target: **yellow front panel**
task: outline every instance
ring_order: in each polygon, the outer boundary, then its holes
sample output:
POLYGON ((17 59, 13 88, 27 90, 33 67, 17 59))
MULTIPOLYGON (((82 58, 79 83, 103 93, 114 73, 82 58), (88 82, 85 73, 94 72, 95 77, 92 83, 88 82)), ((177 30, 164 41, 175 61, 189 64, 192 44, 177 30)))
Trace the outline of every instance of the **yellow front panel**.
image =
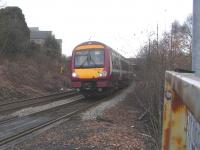
POLYGON ((74 50, 79 50, 92 49, 97 49, 98 48, 103 49, 105 47, 102 45, 82 45, 78 47, 74 50))
POLYGON ((103 71, 103 68, 90 68, 86 69, 75 69, 75 71, 79 77, 80 78, 90 79, 91 78, 96 78, 100 75, 98 74, 103 71))

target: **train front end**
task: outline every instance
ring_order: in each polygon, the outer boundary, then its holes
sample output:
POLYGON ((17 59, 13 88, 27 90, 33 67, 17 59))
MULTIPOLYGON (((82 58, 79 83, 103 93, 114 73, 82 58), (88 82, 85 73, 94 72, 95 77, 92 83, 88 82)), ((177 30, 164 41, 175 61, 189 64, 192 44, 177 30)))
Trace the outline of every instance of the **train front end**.
POLYGON ((86 93, 97 92, 101 92, 107 88, 111 86, 109 82, 110 75, 110 71, 109 52, 104 44, 97 42, 86 42, 79 45, 73 50, 72 57, 72 67, 71 65, 72 71, 71 81, 72 88, 74 88, 78 90, 79 91, 86 93))

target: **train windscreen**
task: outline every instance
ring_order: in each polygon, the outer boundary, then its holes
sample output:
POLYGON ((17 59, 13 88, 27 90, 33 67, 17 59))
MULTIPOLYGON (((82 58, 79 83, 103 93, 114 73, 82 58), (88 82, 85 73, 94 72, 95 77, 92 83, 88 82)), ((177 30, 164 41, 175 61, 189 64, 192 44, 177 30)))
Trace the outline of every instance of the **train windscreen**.
POLYGON ((90 49, 86 50, 76 51, 75 56, 75 68, 99 68, 104 66, 104 50, 102 49, 90 49))

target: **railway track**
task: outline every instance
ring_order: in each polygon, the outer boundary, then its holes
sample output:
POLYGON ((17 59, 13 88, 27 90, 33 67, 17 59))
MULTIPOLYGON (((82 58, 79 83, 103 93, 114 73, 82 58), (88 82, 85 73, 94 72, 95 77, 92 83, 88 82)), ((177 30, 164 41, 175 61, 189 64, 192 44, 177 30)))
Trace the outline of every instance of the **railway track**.
MULTIPOLYGON (((52 116, 53 113, 55 115, 53 118, 51 117, 50 118, 49 120, 40 122, 35 125, 31 127, 25 128, 15 133, 8 135, 5 137, 0 136, 0 144, 0 148, 11 142, 15 141, 19 139, 29 135, 33 133, 43 129, 47 127, 57 123, 58 122, 62 122, 70 118, 74 115, 88 109, 89 108, 99 104, 99 103, 103 103, 101 102, 108 100, 108 98, 101 98, 101 99, 96 101, 92 100, 88 100, 81 98, 77 100, 69 103, 65 105, 54 108, 50 110, 45 111, 32 116, 33 117, 41 116, 52 116)), ((6 126, 5 124, 5 128, 8 128, 7 124, 6 126)), ((2 127, 0 125, 0 131, 2 127)), ((0 135, 4 133, 2 133, 0 132, 0 135)))
POLYGON ((97 98, 96 96, 94 99, 87 99, 83 97, 78 98, 75 100, 64 105, 63 105, 46 110, 35 114, 31 114, 30 116, 23 117, 18 120, 7 120, 4 124, 0 124, 0 149, 6 149, 10 147, 10 146, 18 143, 26 139, 27 137, 34 136, 44 131, 69 119, 73 116, 88 109, 108 100, 118 95, 124 91, 125 90, 121 90, 117 92, 116 92, 111 96, 97 98))
POLYGON ((69 91, 67 92, 61 92, 48 95, 37 97, 26 99, 21 100, 13 102, 6 103, 2 104, 0 104, 0 115, 7 114, 5 113, 11 112, 28 107, 31 107, 44 104, 55 101, 59 99, 70 97, 75 95, 78 93, 75 91, 69 91))

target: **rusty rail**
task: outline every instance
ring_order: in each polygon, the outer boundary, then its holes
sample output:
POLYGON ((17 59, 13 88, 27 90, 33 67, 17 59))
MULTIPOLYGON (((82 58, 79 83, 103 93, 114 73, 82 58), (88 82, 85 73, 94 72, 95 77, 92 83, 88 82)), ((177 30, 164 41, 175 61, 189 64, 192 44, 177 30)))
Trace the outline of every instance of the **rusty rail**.
POLYGON ((163 125, 162 146, 162 150, 195 150, 200 149, 200 139, 199 141, 200 135, 200 78, 191 73, 180 73, 168 71, 167 70, 165 80, 165 93, 164 97, 163 116, 163 125), (194 131, 195 128, 195 133, 194 131))

